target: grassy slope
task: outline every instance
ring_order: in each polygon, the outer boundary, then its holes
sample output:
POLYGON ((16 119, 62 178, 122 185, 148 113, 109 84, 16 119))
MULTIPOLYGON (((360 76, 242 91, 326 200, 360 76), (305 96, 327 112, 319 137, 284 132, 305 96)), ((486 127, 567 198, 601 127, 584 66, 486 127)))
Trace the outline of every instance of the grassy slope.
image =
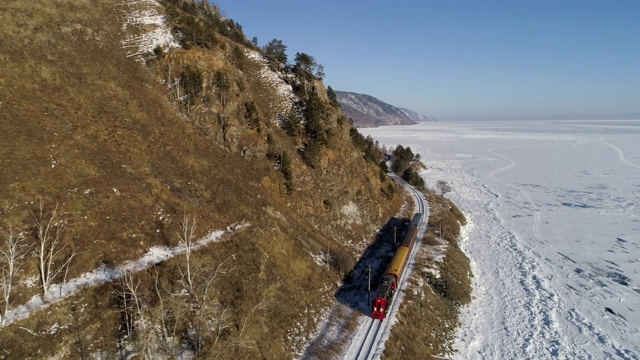
POLYGON ((36 208, 31 203, 41 196, 49 207, 59 204, 63 217, 69 224, 65 239, 72 247, 81 250, 68 276, 75 276, 102 263, 111 264, 139 257, 149 246, 175 243, 176 223, 184 213, 197 212, 203 225, 198 236, 211 229, 222 228, 247 218, 260 217, 259 210, 268 202, 253 195, 263 193, 259 180, 270 171, 267 164, 250 164, 216 146, 190 127, 165 101, 163 88, 149 78, 143 67, 126 57, 118 39, 119 19, 111 7, 80 2, 58 2, 53 6, 15 2, 2 11, 4 24, 16 23, 8 29, 13 36, 3 38, 4 57, 1 98, 3 111, 0 131, 3 135, 0 158, 3 175, 0 179, 0 198, 3 216, 7 221, 18 225, 28 223, 29 212, 36 208))
MULTIPOLYGON (((377 171, 368 169, 357 153, 349 162, 353 147, 344 143, 325 155, 324 160, 329 166, 313 172, 298 159, 294 160, 298 190, 290 197, 279 192, 282 177, 268 159, 256 157, 250 161, 216 143, 209 133, 193 126, 166 101, 167 91, 135 60, 127 57, 121 45, 122 7, 118 1, 6 1, 0 5, 0 50, 0 225, 27 228, 40 196, 50 210, 57 204, 68 227, 63 240, 79 252, 67 274, 70 278, 103 264, 111 266, 140 256, 152 245, 176 245, 179 221, 185 213, 198 218, 197 236, 247 219, 253 226, 220 244, 197 253, 197 263, 213 266, 232 256, 227 269, 234 269, 216 287, 216 302, 228 309, 228 327, 216 351, 223 351, 223 357, 287 357, 298 340, 290 338, 293 328, 302 336, 313 330, 316 317, 340 276, 312 262, 308 253, 367 236, 376 222, 388 217, 399 202, 383 206, 375 184, 362 182, 377 171), (350 198, 370 207, 362 225, 339 223, 341 205, 350 198), (336 207, 321 211, 323 198, 336 207), (331 186, 323 187, 324 180, 331 180, 331 186), (344 184, 345 172, 352 182, 344 184), (246 329, 241 333, 242 324, 248 319, 246 329)), ((100 349, 114 354, 119 314, 114 310, 115 286, 111 284, 81 294, 0 332, 0 348, 19 358, 39 358, 57 354, 72 358, 100 349), (24 343, 25 329, 30 329, 37 334, 24 343)), ((166 288, 176 287, 178 259, 159 267, 166 288)), ((39 291, 21 284, 14 295, 14 304, 21 304, 39 291)), ((294 154, 293 145, 279 129, 271 129, 280 143, 294 154)), ((155 305, 147 274, 138 276, 151 303, 155 305)), ((30 257, 24 271, 34 275, 35 264, 30 257)))

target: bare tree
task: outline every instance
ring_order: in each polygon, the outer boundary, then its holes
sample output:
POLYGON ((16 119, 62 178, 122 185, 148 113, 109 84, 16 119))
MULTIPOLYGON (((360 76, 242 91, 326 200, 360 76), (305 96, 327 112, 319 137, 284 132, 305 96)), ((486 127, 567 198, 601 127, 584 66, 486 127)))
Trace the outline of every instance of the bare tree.
POLYGON ((154 267, 151 275, 153 283, 153 290, 157 298, 157 306, 155 310, 150 313, 150 319, 152 324, 159 323, 159 326, 154 326, 156 335, 164 351, 169 355, 175 356, 178 343, 177 333, 181 325, 183 315, 185 306, 181 302, 180 296, 173 296, 161 286, 160 275, 158 267, 154 267))
POLYGON ((222 131, 222 135, 224 142, 227 142, 227 134, 231 125, 230 120, 230 116, 227 114, 220 114, 218 115, 218 119, 219 127, 220 125, 222 131))
POLYGON ((70 328, 75 331, 75 342, 78 355, 81 360, 89 359, 89 355, 87 339, 87 335, 85 330, 88 325, 84 320, 82 314, 84 305, 79 307, 73 304, 70 309, 69 313, 71 320, 70 328))
POLYGON ((441 196, 445 196, 443 195, 449 192, 453 190, 452 189, 451 187, 446 181, 442 180, 438 180, 436 184, 436 186, 440 192, 441 196))
POLYGON ((245 318, 243 324, 237 337, 233 342, 240 347, 248 348, 260 350, 257 343, 254 339, 248 338, 243 338, 243 334, 245 330, 247 323, 256 310, 263 310, 267 307, 263 300, 256 304, 245 318))
POLYGON ((127 271, 120 279, 120 289, 117 294, 121 301, 121 308, 122 316, 124 320, 127 334, 133 341, 133 343, 143 359, 154 359, 151 337, 152 333, 151 329, 152 325, 145 313, 146 306, 143 298, 143 294, 141 288, 141 282, 135 278, 133 274, 127 271))
POLYGON ((2 275, 0 279, 0 294, 1 298, 0 309, 0 328, 5 325, 11 302, 11 294, 12 288, 16 274, 21 267, 22 261, 29 249, 24 242, 24 238, 21 233, 16 232, 11 226, 7 231, 2 231, 2 237, 0 245, 0 267, 2 275))
POLYGON ((215 281, 225 276, 232 269, 227 269, 223 266, 229 259, 234 257, 234 254, 226 259, 216 267, 215 271, 211 271, 211 267, 205 266, 199 267, 194 274, 194 291, 191 295, 187 305, 189 309, 189 326, 188 336, 196 354, 201 356, 204 349, 208 351, 214 351, 219 340, 229 326, 228 314, 229 308, 222 308, 218 302, 212 297, 213 285, 215 281))
POLYGON ((154 291, 157 297, 158 303, 158 316, 160 323, 160 332, 161 342, 166 351, 173 348, 169 346, 168 337, 169 339, 167 326, 165 304, 163 294, 160 290, 159 272, 157 266, 153 266, 153 276, 152 278, 154 291))
POLYGON ((328 261, 329 266, 341 276, 345 275, 352 269, 354 265, 354 261, 352 257, 346 250, 340 249, 332 249, 327 251, 327 255, 328 261))
POLYGON ((220 95, 219 99, 221 106, 223 112, 225 108, 227 101, 227 95, 231 87, 231 81, 228 73, 222 70, 218 70, 214 75, 214 82, 215 86, 218 90, 220 95))
POLYGON ((180 231, 178 235, 180 239, 180 245, 185 246, 186 250, 185 255, 186 259, 185 263, 187 268, 184 271, 180 268, 182 275, 183 286, 188 290, 190 294, 194 293, 193 275, 191 269, 191 253, 193 249, 194 235, 196 224, 196 220, 185 215, 180 225, 180 231))
POLYGON ((439 215, 435 215, 433 219, 433 226, 435 226, 440 236, 441 237, 447 240, 455 240, 459 235, 459 224, 455 218, 443 214, 439 215))
POLYGON ((54 278, 63 272, 67 271, 71 261, 76 254, 75 249, 69 255, 65 255, 63 251, 67 248, 67 244, 62 245, 61 242, 64 229, 64 221, 57 221, 58 209, 57 205, 50 215, 45 214, 44 209, 44 202, 40 198, 39 208, 39 212, 36 214, 32 212, 36 228, 36 238, 35 255, 37 258, 37 262, 41 286, 43 290, 43 297, 47 297, 49 293, 49 288, 54 278))
MULTIPOLYGON (((183 310, 176 310, 172 311, 178 316, 182 315, 186 325, 188 341, 193 347, 194 352, 198 355, 204 355, 203 351, 213 351, 221 337, 225 332, 230 323, 228 319, 228 308, 222 308, 213 296, 214 290, 213 286, 215 281, 226 275, 229 270, 224 265, 233 255, 227 258, 214 269, 209 265, 200 261, 195 261, 193 252, 195 243, 196 220, 186 214, 180 224, 178 235, 181 245, 185 247, 185 258, 184 265, 178 267, 181 275, 179 282, 185 291, 181 294, 173 294, 175 299, 181 298, 183 310)), ((156 289, 157 296, 162 297, 160 291, 156 289)))

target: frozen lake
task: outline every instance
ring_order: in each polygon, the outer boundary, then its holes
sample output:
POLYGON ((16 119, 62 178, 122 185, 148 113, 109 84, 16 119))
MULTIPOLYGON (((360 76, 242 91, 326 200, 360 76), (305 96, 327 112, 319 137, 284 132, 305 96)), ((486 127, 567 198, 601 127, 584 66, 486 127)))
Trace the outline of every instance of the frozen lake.
POLYGON ((421 174, 433 189, 437 180, 446 180, 454 190, 446 195, 459 206, 470 222, 461 245, 472 261, 474 293, 472 303, 462 310, 462 323, 456 341, 457 359, 640 359, 640 121, 549 121, 443 122, 359 130, 387 146, 408 145, 430 169, 421 174))

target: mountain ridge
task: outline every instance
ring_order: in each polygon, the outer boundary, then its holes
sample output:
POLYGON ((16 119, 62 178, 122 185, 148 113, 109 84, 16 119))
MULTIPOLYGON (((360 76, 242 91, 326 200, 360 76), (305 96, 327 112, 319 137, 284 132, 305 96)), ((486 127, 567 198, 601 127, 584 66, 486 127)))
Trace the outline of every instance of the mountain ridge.
POLYGON ((400 108, 401 112, 402 111, 414 121, 418 123, 423 122, 435 122, 439 121, 437 118, 425 115, 409 109, 405 108, 400 108))
POLYGON ((382 101, 370 95, 343 91, 334 90, 335 94, 344 114, 351 120, 356 127, 374 127, 388 125, 412 125, 420 122, 429 121, 437 121, 437 119, 433 118, 405 108, 400 108, 382 101))

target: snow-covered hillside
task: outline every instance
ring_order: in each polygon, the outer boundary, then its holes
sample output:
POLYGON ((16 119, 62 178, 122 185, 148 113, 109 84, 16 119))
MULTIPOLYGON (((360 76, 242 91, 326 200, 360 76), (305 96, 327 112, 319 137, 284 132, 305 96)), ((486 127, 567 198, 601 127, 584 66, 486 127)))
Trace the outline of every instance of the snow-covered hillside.
POLYGON ((268 87, 274 89, 273 93, 278 98, 270 100, 270 107, 275 110, 276 117, 271 121, 280 125, 280 121, 287 116, 293 105, 299 100, 294 93, 292 86, 285 81, 284 74, 274 71, 269 67, 268 62, 263 55, 256 51, 247 49, 245 53, 248 59, 261 65, 261 68, 258 74, 259 79, 268 87))

